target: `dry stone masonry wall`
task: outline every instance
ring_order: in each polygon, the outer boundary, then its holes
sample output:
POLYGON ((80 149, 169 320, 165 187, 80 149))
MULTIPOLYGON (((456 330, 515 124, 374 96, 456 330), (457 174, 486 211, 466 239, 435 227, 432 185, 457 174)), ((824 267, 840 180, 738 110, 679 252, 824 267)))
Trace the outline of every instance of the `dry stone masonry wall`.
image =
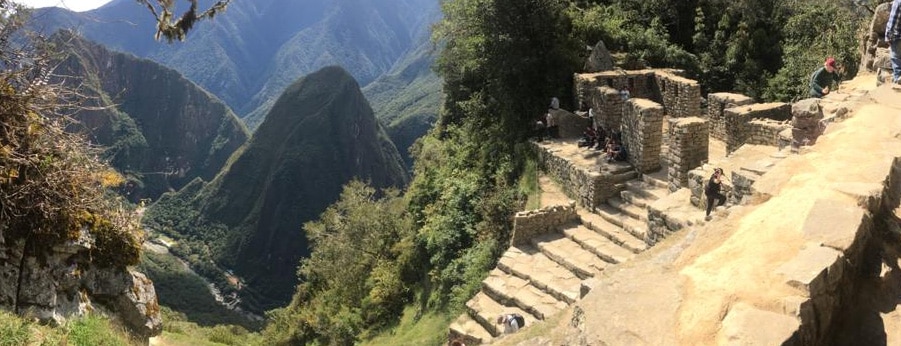
POLYGON ((697 81, 687 79, 669 72, 657 72, 655 75, 660 97, 659 102, 663 104, 666 114, 670 117, 676 118, 701 116, 701 91, 700 86, 697 81))
POLYGON ((696 116, 695 117, 681 118, 670 119, 670 142, 666 157, 669 164, 668 173, 669 191, 675 191, 682 187, 688 186, 688 172, 700 166, 708 160, 709 134, 709 122, 696 116))
POLYGON ((663 107, 659 104, 646 99, 632 98, 626 102, 624 109, 622 139, 628 153, 628 160, 638 172, 643 173, 654 172, 660 168, 661 148, 662 143, 663 107))
POLYGON ((619 192, 616 188, 611 175, 579 168, 571 162, 532 142, 534 150, 538 153, 540 168, 559 183, 565 194, 576 201, 580 205, 589 209, 593 209, 603 203, 609 198, 619 192))
MULTIPOLYGON (((791 105, 783 103, 767 103, 765 104, 756 104, 729 108, 724 110, 724 116, 726 135, 726 149, 727 153, 733 152, 746 143, 754 136, 755 130, 760 129, 751 125, 751 121, 755 119, 768 119, 780 121, 784 121, 790 119, 792 114, 791 105)), ((778 140, 774 140, 774 145, 778 145, 778 140)))
POLYGON ((559 226, 578 221, 578 217, 574 202, 567 205, 556 205, 534 210, 518 212, 514 217, 514 224, 513 237, 511 242, 511 246, 529 245, 532 238, 543 234, 555 232, 559 226))
POLYGON ((730 93, 713 93, 708 95, 707 117, 710 124, 710 132, 712 137, 721 141, 726 141, 725 121, 724 114, 725 109, 731 108, 744 105, 749 105, 754 103, 753 99, 745 95, 730 93))
POLYGON ((780 147, 780 140, 779 133, 792 127, 788 121, 779 121, 767 119, 754 119, 748 123, 750 133, 745 144, 754 144, 780 147))

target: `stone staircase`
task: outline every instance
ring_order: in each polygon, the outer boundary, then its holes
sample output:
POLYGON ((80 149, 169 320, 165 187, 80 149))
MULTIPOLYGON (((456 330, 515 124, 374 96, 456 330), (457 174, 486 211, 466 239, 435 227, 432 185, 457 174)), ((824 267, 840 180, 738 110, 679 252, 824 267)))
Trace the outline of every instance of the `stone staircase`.
POLYGON ((632 178, 618 184, 619 196, 609 199, 605 205, 592 211, 576 206, 577 221, 558 226, 555 231, 532 237, 527 244, 510 247, 482 283, 481 291, 466 304, 466 311, 451 324, 449 334, 451 340, 459 339, 468 345, 489 343, 504 331, 494 322, 498 315, 505 313, 518 313, 526 318, 526 326, 555 314, 582 298, 590 288, 586 282, 611 266, 627 261, 648 248, 647 235, 647 205, 668 194, 667 182, 646 175, 639 177, 637 173, 628 175, 628 167, 617 174, 632 178))

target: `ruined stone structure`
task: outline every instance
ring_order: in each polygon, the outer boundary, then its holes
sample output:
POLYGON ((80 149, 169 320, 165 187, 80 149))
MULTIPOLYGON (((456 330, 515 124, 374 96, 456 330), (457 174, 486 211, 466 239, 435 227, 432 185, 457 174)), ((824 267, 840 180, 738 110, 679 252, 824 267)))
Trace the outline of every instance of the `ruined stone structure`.
POLYGON ((731 93, 712 93, 708 95, 707 118, 710 123, 710 131, 711 137, 721 141, 726 141, 725 119, 724 114, 725 109, 746 105, 754 104, 754 100, 744 95, 731 93))
MULTIPOLYGON (((574 164, 572 160, 560 154, 554 143, 542 145, 535 145, 535 150, 538 154, 540 169, 560 183, 566 195, 575 200, 578 205, 591 210, 604 204, 606 200, 616 195, 621 190, 617 185, 637 177, 638 175, 630 166, 620 163, 599 163, 594 167, 574 164)), ((600 157, 599 153, 594 156, 600 157)))
POLYGON ((647 99, 633 98, 626 101, 624 108, 622 130, 622 139, 628 153, 628 160, 640 173, 649 173, 658 170, 660 166, 663 131, 663 106, 647 99))
MULTIPOLYGON (((743 145, 750 142, 748 140, 756 136, 760 140, 765 140, 768 132, 768 126, 766 122, 762 124, 758 122, 752 126, 751 122, 756 119, 769 119, 779 121, 786 121, 791 119, 791 105, 783 103, 766 103, 764 104, 754 104, 729 108, 724 110, 724 115, 726 139, 725 140, 727 153, 731 153, 743 145)), ((780 129, 779 129, 771 142, 778 144, 777 136, 780 129)))
POLYGON ((554 232, 558 226, 579 220, 575 210, 575 202, 565 206, 559 205, 535 210, 519 212, 514 217, 514 233, 511 242, 512 246, 528 245, 532 238, 545 234, 554 232))
POLYGON ((697 117, 688 118, 678 118, 670 119, 670 134, 668 152, 665 156, 668 161, 668 179, 670 191, 675 191, 682 187, 688 186, 688 171, 700 166, 708 159, 709 137, 708 121, 697 117))
POLYGON ((700 85, 695 81, 677 75, 670 71, 660 71, 655 74, 656 82, 659 93, 659 99, 653 99, 662 104, 667 115, 674 118, 683 117, 696 117, 701 116, 701 92, 700 85))

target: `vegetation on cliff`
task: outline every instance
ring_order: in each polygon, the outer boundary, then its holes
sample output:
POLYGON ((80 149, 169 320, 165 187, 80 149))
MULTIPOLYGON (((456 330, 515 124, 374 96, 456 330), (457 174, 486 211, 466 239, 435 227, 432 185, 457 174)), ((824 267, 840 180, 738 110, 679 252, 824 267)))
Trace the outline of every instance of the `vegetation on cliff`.
POLYGON ((64 106, 77 106, 64 100, 74 100, 74 94, 57 84, 49 83, 53 78, 53 63, 60 58, 51 54, 46 42, 35 37, 25 46, 20 45, 11 38, 22 28, 24 14, 12 4, 0 0, 0 50, 0 137, 0 232, 7 244, 14 244, 21 239, 26 243, 25 252, 34 255, 63 242, 78 239, 87 231, 95 241, 91 253, 95 263, 106 266, 123 266, 137 264, 140 254, 141 235, 132 212, 107 190, 122 183, 123 179, 113 170, 98 159, 96 154, 82 137, 64 131, 72 120, 61 112, 64 106))
POLYGON ((94 107, 77 109, 72 116, 79 122, 69 126, 69 130, 82 132, 95 143, 103 147, 103 157, 125 176, 127 181, 121 192, 134 202, 147 198, 154 200, 163 193, 179 189, 198 176, 209 181, 220 171, 232 153, 247 141, 249 133, 238 118, 220 101, 174 71, 149 60, 137 58, 128 54, 111 51, 100 45, 88 41, 68 31, 61 31, 53 36, 58 48, 69 55, 57 68, 58 74, 66 76, 65 81, 68 86, 79 87, 82 94, 90 97, 87 103, 94 107))

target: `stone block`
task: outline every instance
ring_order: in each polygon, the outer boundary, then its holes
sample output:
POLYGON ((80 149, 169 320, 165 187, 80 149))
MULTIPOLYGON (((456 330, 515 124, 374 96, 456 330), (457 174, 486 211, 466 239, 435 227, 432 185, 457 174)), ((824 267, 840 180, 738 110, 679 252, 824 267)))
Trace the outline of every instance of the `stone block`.
POLYGON ((820 246, 816 244, 809 244, 806 248, 802 249, 793 259, 776 269, 776 273, 786 277, 786 283, 791 286, 808 292, 811 296, 816 292, 825 290, 825 279, 827 269, 841 257, 841 253, 833 249, 820 246))
POLYGON ((731 308, 722 322, 718 338, 718 345, 779 345, 788 341, 800 326, 800 321, 794 317, 755 308, 745 303, 737 303, 731 308))
POLYGON ((818 199, 815 203, 807 217, 802 228, 805 240, 843 251, 850 248, 863 221, 865 212, 860 207, 839 201, 823 199, 818 199))

